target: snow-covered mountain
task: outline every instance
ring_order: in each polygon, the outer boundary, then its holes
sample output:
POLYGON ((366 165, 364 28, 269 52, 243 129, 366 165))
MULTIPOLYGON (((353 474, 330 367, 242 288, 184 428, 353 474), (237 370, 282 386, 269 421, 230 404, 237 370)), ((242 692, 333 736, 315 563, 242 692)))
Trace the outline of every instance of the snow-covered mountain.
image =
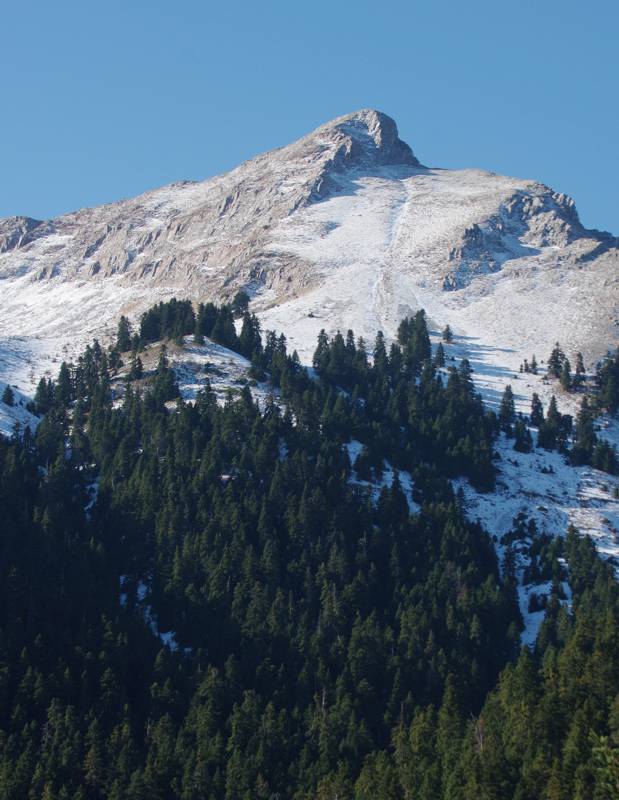
MULTIPOLYGON (((44 371, 56 372, 60 360, 77 354, 93 336, 103 340, 112 335, 121 312, 134 317, 156 301, 170 297, 225 300, 244 288, 265 327, 280 330, 308 364, 319 332, 351 329, 371 342, 379 328, 392 337, 403 316, 425 307, 435 343, 441 328, 449 322, 456 338, 446 349, 449 364, 468 357, 486 402, 496 405, 507 382, 513 386, 518 411, 528 412, 534 390, 546 404, 557 391, 562 412, 576 414, 579 397, 561 392, 546 377, 517 371, 524 359, 545 359, 558 339, 570 357, 581 350, 588 368, 618 343, 619 241, 610 234, 584 229, 571 199, 533 181, 510 178, 479 170, 449 170, 424 167, 398 135, 395 121, 377 111, 365 110, 333 120, 297 142, 248 161, 229 173, 206 181, 173 184, 129 200, 72 213, 44 222, 26 218, 0 219, 0 390, 7 380, 17 386, 18 405, 8 413, 0 407, 0 430, 10 432, 13 418, 28 423, 25 400, 44 371)), ((497 443, 497 491, 482 496, 460 481, 471 518, 479 517, 501 542, 519 511, 536 520, 540 530, 562 534, 570 522, 593 537, 604 556, 619 559, 619 480, 593 469, 569 467, 561 455, 537 449, 529 454, 515 454, 512 442, 502 435, 497 443)), ((218 366, 222 397, 228 385, 246 382, 248 365, 239 356, 209 342, 201 347, 190 343, 171 352, 183 394, 191 400, 207 362, 218 366)), ((522 611, 527 621, 526 641, 533 639, 543 612, 527 613, 529 593, 541 588, 521 586, 522 611)), ((603 419, 601 435, 619 444, 619 424, 603 419)))
POLYGON ((390 334, 408 311, 424 306, 434 326, 450 325, 467 336, 481 354, 486 347, 512 354, 507 369, 532 353, 545 354, 558 338, 568 351, 582 350, 591 363, 617 342, 618 241, 609 234, 586 230, 580 223, 572 200, 534 181, 514 179, 479 170, 447 170, 424 167, 398 135, 395 121, 378 111, 364 110, 329 122, 297 142, 252 159, 231 172, 206 181, 177 183, 119 203, 78 211, 44 222, 21 217, 0 220, 0 285, 2 289, 0 380, 12 379, 25 392, 54 361, 80 348, 94 336, 105 339, 121 312, 135 315, 159 298, 226 299, 242 287, 249 292, 265 326, 284 330, 303 358, 310 357, 319 330, 351 329, 371 339, 379 328, 390 334))

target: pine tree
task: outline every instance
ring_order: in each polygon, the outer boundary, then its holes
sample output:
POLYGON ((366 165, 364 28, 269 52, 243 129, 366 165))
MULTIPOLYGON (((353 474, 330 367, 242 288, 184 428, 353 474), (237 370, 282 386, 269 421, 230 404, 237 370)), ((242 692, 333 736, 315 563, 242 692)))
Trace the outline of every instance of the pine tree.
POLYGON ((515 424, 514 431, 515 442, 514 443, 514 450, 521 452, 531 452, 533 444, 531 433, 530 433, 524 420, 520 416, 515 424))
POLYGON ((530 362, 530 372, 535 375, 537 375, 538 367, 538 366, 535 354, 533 354, 533 355, 530 362))
POLYGON ((130 322, 127 317, 121 316, 118 324, 115 347, 120 353, 125 352, 131 349, 131 338, 132 334, 130 322))
POLYGON ((534 392, 532 395, 531 403, 530 420, 532 426, 539 427, 543 423, 544 419, 543 406, 538 394, 534 392))
POLYGON ((538 441, 538 446, 548 450, 552 450, 561 445, 562 439, 562 431, 564 428, 562 417, 558 410, 555 396, 553 394, 548 406, 546 419, 539 424, 538 441))
POLYGON ((203 345, 205 343, 205 339, 203 329, 204 325, 199 312, 196 316, 196 319, 194 329, 194 342, 199 345, 203 345))
POLYGON ((499 412, 499 420, 502 430, 510 436, 512 432, 512 425, 516 417, 514 395, 510 384, 505 387, 500 405, 499 412))
POLYGON ((603 363, 599 365, 596 378, 599 389, 599 402, 601 407, 608 409, 611 413, 615 413, 619 408, 619 348, 612 357, 609 355, 603 363))
POLYGON ((385 375, 388 369, 388 358, 385 343, 384 335, 382 331, 378 331, 375 341, 373 353, 374 366, 377 371, 379 376, 385 375))
POLYGON ((443 368, 445 365, 445 358, 443 345, 440 341, 437 346, 435 356, 434 363, 435 367, 439 368, 443 368))
POLYGON ((260 355, 262 350, 260 331, 260 323, 255 315, 245 311, 243 318, 242 327, 238 342, 239 352, 247 358, 251 360, 254 354, 260 355))
POLYGON ((453 333, 448 323, 443 330, 442 335, 443 341, 446 343, 451 343, 453 340, 453 333))
POLYGON ((53 403, 53 386, 50 379, 41 378, 37 386, 34 398, 35 407, 38 414, 43 414, 48 412, 53 403))
POLYGON ((556 342, 554 347, 548 360, 548 375, 555 378, 560 378, 564 360, 565 360, 565 356, 558 342, 556 342))
POLYGON ((597 439, 594 428, 594 418, 586 396, 582 398, 580 410, 576 421, 574 446, 571 455, 572 463, 579 464, 584 464, 591 463, 597 439))
POLYGON ((572 387, 571 366, 569 360, 565 357, 561 370, 560 381, 561 385, 565 391, 570 391, 572 387))
POLYGON ((121 358, 120 353, 115 347, 110 348, 108 357, 109 361, 109 367, 112 373, 113 374, 117 374, 118 370, 123 366, 123 362, 121 358))
POLYGON ((2 398, 2 402, 8 406, 13 406, 15 398, 14 393, 10 385, 8 383, 3 391, 2 398))
POLYGON ((583 357, 582 353, 578 352, 576 355, 576 363, 575 372, 573 380, 573 383, 576 388, 579 388, 584 382, 586 374, 585 369, 583 357))
POLYGON ((70 371, 68 365, 63 361, 60 368, 54 392, 54 396, 57 401, 64 406, 68 406, 73 397, 73 383, 70 371))
POLYGON ((250 298, 246 291, 240 289, 236 294, 232 302, 231 307, 235 315, 240 316, 244 315, 248 309, 250 298))
POLYGON ((319 373, 323 373, 328 368, 329 350, 329 342, 328 337, 324 329, 321 329, 318 336, 318 340, 316 349, 314 352, 312 362, 313 366, 319 373))
POLYGON ((143 375, 143 366, 142 361, 140 357, 136 355, 132 358, 129 373, 129 380, 135 380, 140 379, 143 375))
POLYGON ((600 736, 592 731, 591 737, 593 746, 592 750, 596 775, 596 786, 599 797, 609 800, 619 797, 619 748, 606 736, 600 736))

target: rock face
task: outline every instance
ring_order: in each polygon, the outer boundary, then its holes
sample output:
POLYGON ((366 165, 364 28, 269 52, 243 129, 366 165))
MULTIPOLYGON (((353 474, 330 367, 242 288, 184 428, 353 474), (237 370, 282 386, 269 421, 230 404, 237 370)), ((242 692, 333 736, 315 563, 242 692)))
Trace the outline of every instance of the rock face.
POLYGON ((222 289, 239 269, 247 276, 260 265, 272 226, 307 204, 326 198, 337 186, 334 177, 352 170, 368 170, 387 165, 420 166, 409 147, 398 138, 395 122, 380 112, 364 111, 337 119, 290 146, 252 159, 228 174, 201 183, 183 182, 147 193, 135 199, 75 212, 45 223, 23 218, 10 218, 0 223, 0 252, 20 250, 20 254, 1 263, 2 277, 14 275, 18 261, 28 265, 38 278, 106 278, 118 276, 154 283, 166 281, 183 287, 190 277, 193 291, 212 293, 215 287, 222 289))
POLYGON ((0 285, 4 291, 0 332, 0 378, 11 375, 24 385, 44 367, 95 335, 106 337, 120 312, 135 314, 159 299, 172 296, 223 300, 244 287, 265 325, 283 329, 304 358, 310 354, 319 329, 351 328, 367 337, 380 328, 391 335, 402 315, 423 305, 436 326, 446 323, 484 341, 494 340, 527 355, 532 344, 540 354, 556 339, 595 358, 616 343, 618 252, 615 237, 582 228, 572 200, 540 184, 476 170, 444 170, 422 167, 409 146, 399 139, 395 121, 378 111, 365 110, 333 120, 295 143, 254 158, 229 173, 203 182, 181 182, 128 200, 71 213, 46 222, 23 218, 0 219, 0 285))
POLYGON ((42 226, 45 227, 45 223, 28 217, 10 217, 0 221, 0 254, 19 248, 23 248, 33 241, 33 232, 42 226))

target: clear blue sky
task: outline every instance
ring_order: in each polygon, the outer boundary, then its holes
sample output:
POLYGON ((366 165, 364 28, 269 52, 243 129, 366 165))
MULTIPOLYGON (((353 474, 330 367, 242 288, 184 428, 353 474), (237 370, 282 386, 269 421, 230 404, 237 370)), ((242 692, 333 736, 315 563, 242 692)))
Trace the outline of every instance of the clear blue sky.
POLYGON ((29 3, 3 3, 0 57, 0 216, 19 214, 43 217, 128 196, 182 178, 200 179, 224 171, 257 153, 287 143, 333 117, 363 107, 379 108, 397 119, 401 135, 425 164, 452 167, 478 166, 513 175, 538 179, 575 197, 584 224, 619 232, 619 3, 615 0, 522 0, 506 3, 495 0, 418 0, 277 2, 175 2, 35 0, 29 3))

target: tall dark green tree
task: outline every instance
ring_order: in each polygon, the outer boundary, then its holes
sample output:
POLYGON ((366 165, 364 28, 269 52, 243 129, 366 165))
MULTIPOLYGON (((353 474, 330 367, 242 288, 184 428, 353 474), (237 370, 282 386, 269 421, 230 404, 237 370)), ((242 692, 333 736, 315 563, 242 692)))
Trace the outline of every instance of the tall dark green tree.
POLYGON ((559 379, 561 376, 565 355, 558 342, 556 342, 554 347, 548 360, 548 372, 549 376, 559 379))
POLYGON ((120 352, 125 352, 131 349, 131 344, 132 332, 131 325, 127 317, 121 315, 117 329, 115 348, 120 352))
POLYGON ((572 383, 571 366, 569 360, 565 358, 562 365, 561 370, 560 381, 562 388, 566 391, 570 391, 572 388, 572 383))
POLYGON ((532 395, 531 403, 530 418, 531 424, 536 427, 539 427, 544 420, 543 406, 538 394, 535 391, 532 395))
POLYGON ((499 409, 499 420, 502 430, 510 436, 512 432, 512 426, 516 418, 514 395, 511 385, 507 384, 504 390, 499 409))
POLYGON ((2 398, 2 402, 6 405, 10 407, 14 406, 15 397, 14 393, 10 385, 8 383, 3 390, 2 398))

